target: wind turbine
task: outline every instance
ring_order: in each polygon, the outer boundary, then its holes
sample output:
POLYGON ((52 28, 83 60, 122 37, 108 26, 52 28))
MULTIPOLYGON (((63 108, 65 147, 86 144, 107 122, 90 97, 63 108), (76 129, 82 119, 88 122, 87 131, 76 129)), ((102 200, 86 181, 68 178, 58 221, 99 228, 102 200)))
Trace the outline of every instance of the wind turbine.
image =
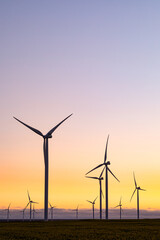
POLYGON ((49 201, 51 215, 51 219, 53 219, 53 209, 57 206, 52 206, 50 202, 49 201))
POLYGON ((95 202, 98 196, 94 199, 94 201, 93 202, 88 200, 85 200, 92 204, 93 214, 93 220, 94 218, 94 208, 95 202))
POLYGON ((10 211, 10 207, 11 203, 10 203, 7 209, 5 209, 7 212, 7 221, 9 221, 10 211))
POLYGON ((69 118, 72 114, 71 114, 63 120, 54 127, 45 135, 44 135, 38 130, 26 124, 18 119, 14 117, 14 119, 15 119, 22 124, 28 128, 42 137, 43 137, 44 141, 43 146, 44 157, 45 169, 45 189, 44 206, 44 210, 45 208, 44 215, 44 220, 47 221, 48 221, 48 179, 49 163, 48 146, 48 139, 51 138, 52 138, 52 134, 63 122, 69 118))
POLYGON ((4 209, 0 211, 2 213, 7 211, 7 221, 9 221, 10 211, 10 207, 11 203, 10 203, 7 209, 4 209))
POLYGON ((39 213, 35 210, 34 203, 33 205, 33 211, 32 209, 33 215, 33 219, 35 219, 35 213, 39 213))
POLYGON ((99 194, 100 198, 100 219, 102 219, 102 194, 103 194, 102 189, 102 185, 101 181, 105 178, 102 177, 103 173, 103 172, 105 168, 104 168, 101 173, 99 177, 95 177, 85 176, 88 178, 99 180, 100 192, 99 194))
POLYGON ((107 151, 109 136, 108 134, 106 145, 104 159, 104 163, 101 164, 94 168, 88 172, 87 171, 86 175, 98 168, 102 166, 105 166, 106 174, 106 217, 105 215, 106 219, 108 219, 108 171, 112 174, 115 179, 119 182, 119 181, 109 168, 108 165, 110 165, 110 163, 108 160, 106 163, 107 157, 107 151))
POLYGON ((120 197, 120 200, 119 205, 118 205, 114 208, 120 207, 120 220, 121 218, 122 206, 121 199, 120 197))
POLYGON ((35 204, 33 203, 38 204, 38 202, 35 202, 31 200, 30 196, 28 191, 27 190, 29 202, 28 203, 26 206, 26 209, 30 203, 30 220, 31 222, 32 212, 32 204, 35 204))
POLYGON ((76 219, 78 219, 78 211, 79 205, 77 205, 77 208, 72 210, 73 211, 77 212, 76 213, 76 219))
POLYGON ((19 211, 22 212, 23 222, 24 220, 24 214, 26 209, 28 205, 26 205, 26 206, 23 210, 19 211))
POLYGON ((147 190, 141 188, 137 186, 137 184, 134 172, 133 171, 133 176, 135 185, 135 189, 131 197, 130 201, 131 201, 137 189, 137 219, 139 219, 139 192, 140 190, 145 191, 147 190))

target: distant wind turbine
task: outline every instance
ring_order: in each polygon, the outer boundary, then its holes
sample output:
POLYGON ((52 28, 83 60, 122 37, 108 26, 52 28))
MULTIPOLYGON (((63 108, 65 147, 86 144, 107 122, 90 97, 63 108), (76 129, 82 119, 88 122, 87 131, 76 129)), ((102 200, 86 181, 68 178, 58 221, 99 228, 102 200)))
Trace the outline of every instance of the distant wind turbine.
POLYGON ((114 208, 120 207, 120 220, 121 218, 122 208, 121 197, 120 200, 119 205, 118 205, 114 208))
POLYGON ((9 221, 10 214, 10 210, 11 202, 6 210, 7 212, 7 221, 9 221))
POLYGON ((10 211, 10 207, 11 203, 10 203, 7 209, 4 209, 0 211, 1 213, 6 212, 7 213, 6 218, 7 216, 7 221, 9 221, 10 211))
POLYGON ((25 209, 24 209, 19 212, 22 212, 22 218, 24 222, 24 215, 25 209))
POLYGON ((73 211, 77 212, 76 213, 76 219, 78 219, 78 215, 79 205, 77 205, 77 208, 72 210, 73 211))
POLYGON ((146 191, 146 190, 141 188, 137 186, 137 184, 134 172, 133 171, 133 175, 135 186, 135 190, 134 190, 130 200, 131 201, 137 189, 137 219, 139 219, 139 191, 141 190, 142 191, 146 191))
POLYGON ((28 203, 26 206, 26 209, 30 203, 30 220, 31 222, 32 214, 32 204, 38 204, 38 202, 35 202, 31 200, 30 196, 28 191, 27 190, 29 202, 28 203))
POLYGON ((35 213, 39 213, 35 210, 34 203, 33 205, 33 211, 32 209, 33 215, 33 219, 35 219, 35 213))
POLYGON ((26 124, 18 119, 14 117, 14 119, 15 119, 22 124, 28 128, 42 137, 43 137, 44 141, 43 148, 44 155, 45 171, 45 192, 44 207, 45 211, 44 212, 44 220, 47 221, 48 221, 48 177, 49 163, 48 146, 48 139, 51 138, 52 138, 52 134, 63 122, 69 118, 72 114, 71 114, 63 120, 54 127, 45 135, 44 135, 38 130, 26 124))
POLYGON ((94 168, 88 172, 87 171, 86 175, 93 171, 102 166, 105 166, 106 172, 106 219, 108 219, 108 171, 112 174, 115 179, 119 182, 119 181, 109 168, 108 165, 110 165, 110 163, 108 160, 106 163, 107 157, 107 148, 108 146, 109 134, 107 140, 106 145, 104 159, 104 163, 101 164, 94 168))
POLYGON ((93 202, 88 200, 85 200, 88 202, 92 204, 93 214, 93 220, 94 218, 94 208, 95 202, 98 197, 98 195, 94 200, 93 202))
POLYGON ((51 219, 53 219, 53 209, 57 206, 52 206, 50 202, 49 201, 51 215, 51 219))
POLYGON ((28 205, 24 208, 24 209, 19 212, 22 212, 22 217, 24 222, 24 214, 26 209, 28 205))
POLYGON ((102 177, 103 173, 103 172, 105 168, 104 168, 101 173, 99 177, 95 177, 85 176, 88 178, 99 180, 100 191, 99 195, 100 201, 100 219, 102 219, 102 196, 103 194, 102 189, 102 185, 101 181, 105 178, 102 177))

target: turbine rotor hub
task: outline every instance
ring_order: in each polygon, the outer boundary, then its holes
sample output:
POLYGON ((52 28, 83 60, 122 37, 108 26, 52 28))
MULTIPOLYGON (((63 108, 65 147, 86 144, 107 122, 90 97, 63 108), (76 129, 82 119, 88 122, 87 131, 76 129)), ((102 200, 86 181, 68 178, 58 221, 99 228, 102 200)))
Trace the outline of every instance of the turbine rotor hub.
POLYGON ((52 138, 52 135, 45 135, 44 137, 45 139, 52 138))

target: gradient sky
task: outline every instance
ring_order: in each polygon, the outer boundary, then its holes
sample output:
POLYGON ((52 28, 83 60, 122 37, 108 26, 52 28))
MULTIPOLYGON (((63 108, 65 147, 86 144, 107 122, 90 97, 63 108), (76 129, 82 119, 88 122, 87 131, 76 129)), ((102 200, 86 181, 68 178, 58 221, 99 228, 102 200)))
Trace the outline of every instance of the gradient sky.
MULTIPOLYGON (((117 205, 122 195, 123 208, 136 208, 136 196, 130 204, 130 198, 134 189, 133 170, 135 172, 138 184, 148 191, 140 193, 140 207, 144 209, 160 209, 160 183, 159 179, 160 163, 160 53, 160 13, 160 1, 137 0, 133 1, 121 0, 105 1, 83 0, 79 1, 69 0, 43 1, 0 0, 0 29, 1 33, 0 56, 0 67, 1 77, 0 94, 1 98, 0 105, 1 116, 0 133, 0 154, 1 158, 0 177, 0 208, 6 208, 11 201, 13 208, 24 207, 27 202, 27 188, 29 191, 32 199, 39 202, 39 208, 43 208, 44 184, 44 164, 42 148, 43 141, 41 137, 35 134, 14 120, 14 116, 45 133, 72 112, 73 116, 69 119, 53 134, 53 138, 49 140, 49 201, 60 208, 76 208, 79 203, 81 208, 90 208, 90 204, 85 199, 92 200, 99 194, 98 182, 84 178, 85 173, 103 161, 107 135, 110 134, 108 150, 108 158, 111 162, 110 168, 121 181, 119 184, 113 177, 109 175, 109 207, 111 208, 117 205)), ((98 176, 101 170, 97 170, 91 176, 98 176)), ((95 207, 99 207, 98 200, 95 207)))

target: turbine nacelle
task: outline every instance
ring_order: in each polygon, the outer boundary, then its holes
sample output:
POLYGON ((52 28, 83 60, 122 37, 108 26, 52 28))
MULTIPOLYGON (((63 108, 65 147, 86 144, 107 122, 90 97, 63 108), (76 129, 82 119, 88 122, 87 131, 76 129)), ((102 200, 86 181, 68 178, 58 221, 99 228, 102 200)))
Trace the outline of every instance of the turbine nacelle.
POLYGON ((51 135, 45 134, 47 135, 44 135, 45 140, 46 138, 49 139, 47 138, 52 138, 52 135, 51 135))
POLYGON ((110 161, 108 161, 104 164, 106 165, 110 165, 111 164, 110 161))

